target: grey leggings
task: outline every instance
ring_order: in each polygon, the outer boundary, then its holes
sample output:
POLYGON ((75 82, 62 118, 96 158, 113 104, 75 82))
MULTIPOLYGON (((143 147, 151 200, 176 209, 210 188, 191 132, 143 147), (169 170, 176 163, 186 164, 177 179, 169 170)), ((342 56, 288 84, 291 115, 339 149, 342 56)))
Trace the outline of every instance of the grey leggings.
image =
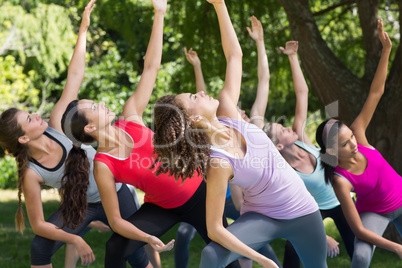
MULTIPOLYGON (((304 267, 307 268, 326 268, 326 253, 327 248, 326 243, 326 235, 322 219, 318 209, 316 212, 290 220, 284 220, 274 219, 255 212, 247 212, 242 215, 231 225, 227 229, 240 240, 247 245, 255 250, 258 250, 271 241, 277 238, 284 238, 290 240, 299 256, 304 267)), ((201 259, 200 268, 222 267, 241 257, 238 253, 232 252, 218 244, 212 241, 203 249, 201 259)))
MULTIPOLYGON (((359 215, 365 228, 370 230, 381 236, 382 236, 386 228, 390 222, 393 222, 395 226, 402 237, 402 206, 400 208, 393 212, 385 214, 380 214, 372 212, 364 212, 359 215)), ((375 248, 375 246, 359 239, 355 238, 354 252, 351 267, 354 268, 362 268, 369 267, 375 248)))

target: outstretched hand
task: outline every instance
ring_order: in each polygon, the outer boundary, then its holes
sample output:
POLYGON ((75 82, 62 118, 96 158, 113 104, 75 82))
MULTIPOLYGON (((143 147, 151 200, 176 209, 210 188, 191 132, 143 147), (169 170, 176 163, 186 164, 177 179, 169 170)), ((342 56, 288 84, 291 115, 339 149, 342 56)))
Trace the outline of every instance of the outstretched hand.
POLYGON ((378 32, 378 35, 383 47, 383 49, 391 49, 392 45, 392 43, 387 32, 384 32, 383 27, 383 20, 381 19, 382 20, 378 20, 377 28, 378 32))
POLYGON ((83 14, 81 25, 85 30, 88 29, 88 28, 90 24, 90 15, 92 11, 95 6, 95 4, 96 0, 91 0, 85 8, 85 10, 83 14))
POLYGON ((266 261, 259 263, 265 268, 279 268, 277 264, 272 260, 270 259, 269 259, 265 260, 266 261))
POLYGON ((148 239, 148 244, 150 244, 154 250, 155 250, 158 252, 170 251, 173 248, 175 240, 173 239, 167 244, 166 245, 158 238, 154 236, 149 236, 148 239))
POLYGON ((332 258, 336 256, 340 253, 338 245, 339 245, 339 241, 338 243, 336 240, 329 236, 327 236, 327 251, 328 257, 330 257, 332 258))
POLYGON ((396 252, 401 260, 402 258, 402 245, 398 244, 397 245, 395 252, 395 254, 396 252))
POLYGON ((296 55, 298 50, 298 41, 287 41, 286 44, 285 48, 281 47, 280 48, 281 51, 286 55, 296 55))
POLYGON ((167 0, 152 0, 152 2, 155 12, 158 12, 164 14, 166 13, 167 5, 167 0))
POLYGON ((196 51, 192 50, 192 47, 188 52, 186 47, 185 46, 184 51, 186 58, 189 62, 191 64, 194 66, 200 66, 201 64, 201 63, 196 51))
POLYGON ((263 29, 260 21, 254 16, 253 15, 250 19, 252 28, 247 27, 247 31, 248 31, 251 38, 256 41, 259 40, 263 40, 263 29))
POLYGON ((73 244, 75 247, 81 259, 81 265, 86 266, 90 264, 95 261, 95 257, 92 250, 88 244, 80 237, 79 237, 77 242, 73 244))
POLYGON ((100 221, 93 221, 87 226, 89 227, 97 229, 99 231, 103 232, 107 232, 111 230, 109 226, 100 221))

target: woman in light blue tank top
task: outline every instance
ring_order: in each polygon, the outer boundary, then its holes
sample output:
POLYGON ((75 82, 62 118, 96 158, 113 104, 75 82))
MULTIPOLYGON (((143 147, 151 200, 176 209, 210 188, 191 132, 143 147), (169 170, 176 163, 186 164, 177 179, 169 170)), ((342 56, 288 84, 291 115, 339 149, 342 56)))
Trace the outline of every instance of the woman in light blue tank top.
POLYGON ((202 252, 200 267, 223 267, 244 255, 266 267, 278 267, 274 262, 256 251, 274 239, 282 237, 291 240, 300 256, 304 267, 326 268, 326 250, 325 231, 317 205, 294 170, 289 166, 263 131, 255 125, 247 123, 242 119, 237 107, 240 91, 242 71, 242 52, 223 0, 207 0, 215 6, 221 32, 222 44, 227 64, 225 82, 217 100, 202 92, 195 94, 186 93, 175 96, 166 96, 159 99, 154 107, 154 117, 155 133, 154 137, 156 162, 161 164, 158 172, 174 174, 177 179, 189 179, 197 171, 207 182, 206 214, 208 234, 213 241, 202 252), (244 201, 241 207, 241 215, 230 227, 224 228, 221 218, 223 213, 228 181, 241 187, 244 191, 244 201))
MULTIPOLYGON (((51 257, 63 244, 67 243, 70 254, 75 252, 81 259, 83 265, 88 265, 94 261, 95 257, 89 245, 81 237, 90 230, 89 226, 100 226, 107 230, 107 219, 101 203, 99 193, 92 172, 81 177, 77 175, 74 181, 62 180, 66 170, 75 170, 74 163, 67 163, 66 158, 74 144, 62 133, 61 118, 66 107, 70 101, 77 98, 79 89, 84 76, 86 43, 86 35, 90 22, 90 16, 96 0, 92 0, 85 9, 82 20, 75 49, 69 66, 66 84, 61 97, 56 104, 51 113, 49 122, 44 121, 38 114, 31 114, 25 111, 11 108, 3 112, 0 116, 0 145, 16 158, 18 166, 18 188, 19 206, 16 217, 17 228, 22 233, 24 229, 24 217, 22 207, 21 195, 24 194, 26 208, 31 226, 36 235, 31 244, 31 266, 51 267, 51 257), (43 211, 41 197, 41 184, 60 189, 62 204, 45 222, 43 211), (77 224, 70 225, 64 220, 72 217, 78 214, 77 224), (80 204, 74 206, 75 201, 80 204)), ((117 185, 122 216, 129 217, 138 209, 133 194, 126 185, 117 185)), ((146 267, 149 261, 143 249, 132 255, 131 264, 136 267, 146 267)), ((82 146, 82 152, 93 159, 96 150, 89 146, 82 146)), ((77 258, 66 256, 66 266, 75 265, 77 258)), ((92 160, 88 163, 92 168, 92 160)))
MULTIPOLYGON (((293 78, 294 87, 296 95, 296 112, 292 127, 284 127, 278 123, 269 123, 263 128, 267 134, 286 161, 292 166, 304 182, 308 190, 314 198, 318 205, 323 219, 329 217, 333 219, 344 242, 348 254, 352 259, 353 253, 354 235, 347 222, 344 216, 337 198, 331 185, 325 183, 325 177, 324 170, 321 164, 320 149, 312 144, 305 131, 308 108, 308 88, 298 61, 297 55, 298 45, 298 41, 288 41, 285 48, 281 47, 282 52, 289 57, 293 78)), ((286 242, 284 261, 284 268, 295 267, 300 267, 300 263, 297 254, 289 241, 286 242)), ((327 235, 327 248, 329 257, 333 257, 339 254, 338 242, 331 237, 327 235)))

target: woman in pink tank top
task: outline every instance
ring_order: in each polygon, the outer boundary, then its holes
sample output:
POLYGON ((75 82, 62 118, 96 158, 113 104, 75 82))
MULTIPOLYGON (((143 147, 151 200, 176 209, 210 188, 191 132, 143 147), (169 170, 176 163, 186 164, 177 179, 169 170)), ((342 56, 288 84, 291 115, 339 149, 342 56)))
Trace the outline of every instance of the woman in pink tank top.
POLYGON ((392 44, 387 33, 383 31, 383 21, 378 20, 378 35, 383 47, 381 56, 374 79, 371 85, 370 92, 361 112, 349 128, 341 122, 333 119, 324 122, 317 128, 316 139, 321 148, 322 158, 325 169, 325 177, 327 183, 331 182, 342 207, 345 216, 356 237, 355 246, 352 262, 352 267, 369 267, 374 250, 376 246, 395 252, 402 259, 402 245, 389 240, 382 236, 388 224, 392 221, 398 229, 399 233, 402 234, 402 178, 392 168, 375 148, 371 146, 367 140, 365 132, 381 97, 383 93, 387 74, 388 61, 391 50, 392 44), (356 192, 356 206, 350 197, 350 191, 356 192))

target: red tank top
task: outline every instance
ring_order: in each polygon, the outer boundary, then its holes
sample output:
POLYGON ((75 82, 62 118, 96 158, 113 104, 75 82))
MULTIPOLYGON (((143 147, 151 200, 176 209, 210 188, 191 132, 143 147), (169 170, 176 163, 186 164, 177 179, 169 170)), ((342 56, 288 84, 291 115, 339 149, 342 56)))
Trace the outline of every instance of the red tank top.
POLYGON ((118 127, 127 133, 133 139, 134 147, 130 156, 126 159, 118 158, 106 153, 97 153, 93 161, 99 161, 105 163, 110 169, 115 177, 115 181, 132 185, 141 190, 145 193, 144 202, 150 202, 165 208, 175 208, 184 204, 195 192, 202 181, 201 177, 196 175, 182 183, 181 179, 176 182, 173 176, 169 176, 166 174, 161 174, 156 177, 155 174, 156 168, 150 169, 154 161, 153 154, 153 131, 146 127, 130 121, 121 120, 117 120, 114 126, 118 127))

